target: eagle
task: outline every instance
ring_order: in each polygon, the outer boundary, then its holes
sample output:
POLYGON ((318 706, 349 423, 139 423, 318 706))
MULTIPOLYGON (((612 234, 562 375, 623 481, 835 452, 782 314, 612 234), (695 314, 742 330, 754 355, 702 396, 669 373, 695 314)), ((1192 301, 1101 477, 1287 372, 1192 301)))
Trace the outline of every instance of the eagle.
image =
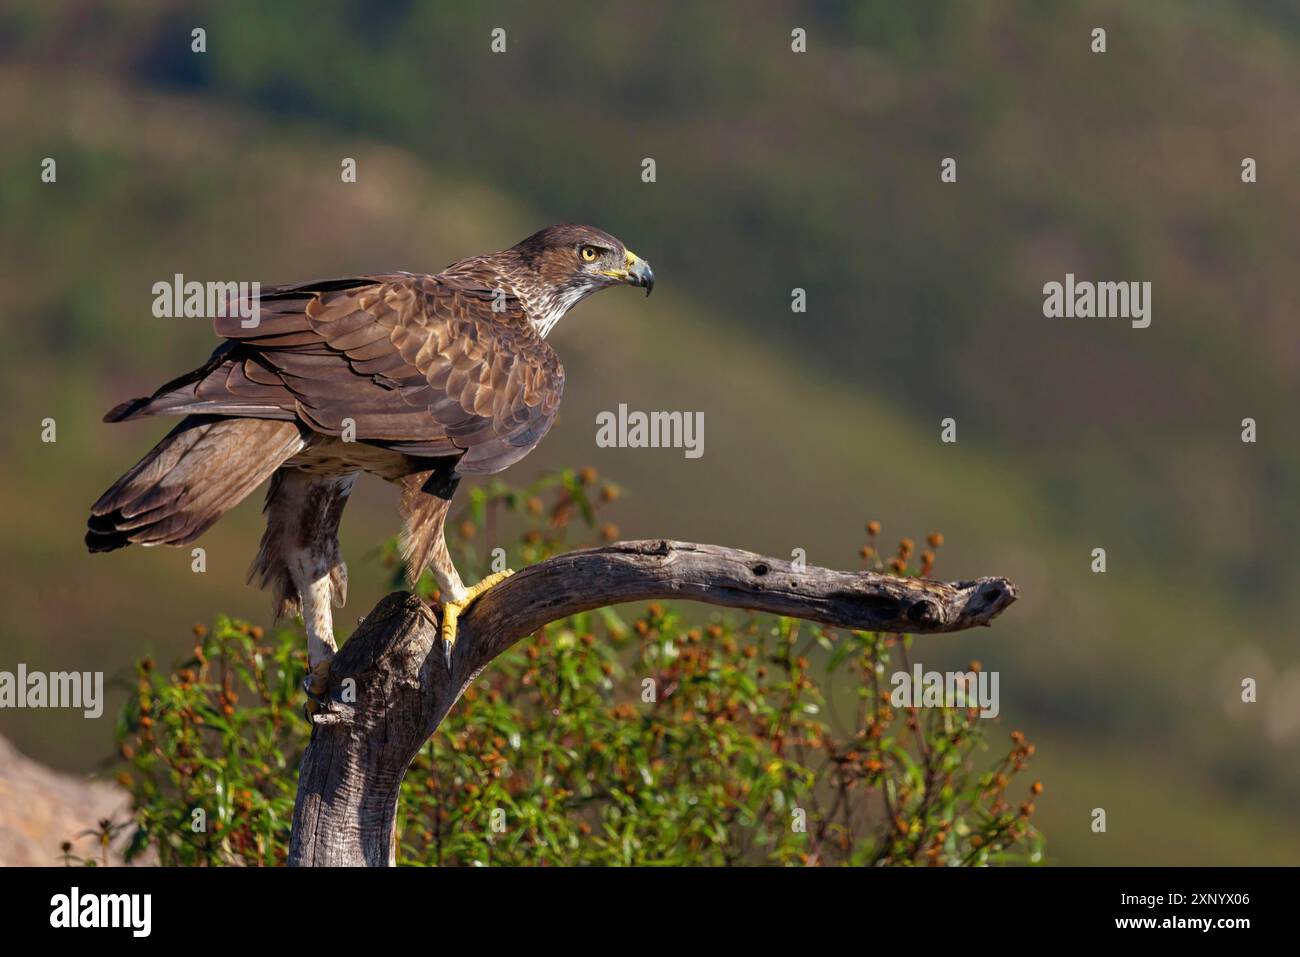
POLYGON ((557 414, 564 386, 564 368, 545 338, 569 309, 598 290, 621 284, 653 290, 652 268, 614 236, 592 226, 561 224, 544 228, 506 250, 457 261, 436 275, 400 272, 267 287, 220 311, 213 325, 222 342, 201 367, 106 413, 105 423, 159 415, 183 416, 180 423, 93 504, 84 541, 93 554, 135 545, 184 545, 193 541, 267 479, 266 528, 248 580, 271 590, 277 617, 301 614, 308 638, 308 694, 322 693, 329 662, 336 651, 331 606, 344 606, 348 577, 336 539, 342 513, 358 472, 369 473, 401 487, 402 557, 412 587, 429 567, 440 586, 442 649, 449 669, 459 613, 511 571, 497 572, 467 589, 448 554, 443 527, 460 478, 499 472, 525 457, 545 436, 557 414))

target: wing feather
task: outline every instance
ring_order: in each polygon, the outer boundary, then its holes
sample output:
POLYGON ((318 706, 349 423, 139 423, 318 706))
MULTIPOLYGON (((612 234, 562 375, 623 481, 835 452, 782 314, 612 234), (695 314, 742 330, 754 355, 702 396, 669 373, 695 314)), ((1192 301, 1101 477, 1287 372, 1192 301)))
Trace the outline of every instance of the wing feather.
POLYGON ((553 422, 563 390, 563 369, 551 348, 536 333, 514 299, 507 299, 505 312, 493 311, 491 291, 441 277, 401 273, 262 288, 257 325, 245 328, 240 312, 215 320, 214 329, 226 340, 205 366, 163 388, 150 399, 125 403, 113 412, 119 416, 202 412, 260 418, 296 418, 318 433, 339 436, 347 418, 355 422, 357 439, 418 456, 459 456, 458 474, 494 472, 518 460, 538 442, 553 422))

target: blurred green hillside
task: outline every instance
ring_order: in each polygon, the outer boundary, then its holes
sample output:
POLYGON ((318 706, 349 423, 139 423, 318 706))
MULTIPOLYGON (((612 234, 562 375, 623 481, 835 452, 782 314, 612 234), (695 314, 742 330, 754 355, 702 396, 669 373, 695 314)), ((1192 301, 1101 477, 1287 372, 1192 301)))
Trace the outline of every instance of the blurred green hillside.
MULTIPOLYGON (((562 417, 517 480, 559 465, 590 463, 630 491, 614 512, 623 536, 709 540, 853 568, 867 518, 881 520, 887 538, 945 532, 939 576, 1009 575, 1024 597, 991 631, 917 642, 925 666, 945 669, 975 658, 1002 674, 1002 724, 1038 741, 1039 822, 1056 863, 1300 863, 1299 467, 1296 249, 1300 247, 1300 3, 915 2, 874 4, 168 3, 128 3, 7 4, 0 13, 0 273, 5 295, 0 372, 4 574, 0 667, 121 669, 147 649, 168 657, 186 647, 189 626, 219 610, 265 622, 270 600, 242 584, 260 532, 259 500, 249 500, 207 535, 208 573, 191 574, 188 551, 132 549, 91 559, 80 544, 88 505, 163 432, 167 422, 101 425, 104 410, 198 364, 215 343, 204 321, 153 318, 151 284, 173 277, 286 281, 395 269, 434 271, 462 256, 504 247, 550 221, 590 222, 612 231, 653 264, 660 283, 652 299, 612 291, 578 308, 551 337, 569 372, 562 417), (1063 276, 1153 282, 1153 323, 1044 319, 1040 289, 1063 276), (705 412, 705 455, 595 447, 595 414, 619 406, 705 412), (1240 704, 1241 678, 1259 679, 1260 703, 1240 704), (958 420, 957 445, 939 443, 939 419, 958 420), (1092 27, 1108 29, 1108 53, 1088 52, 1092 27), (940 184, 940 159, 958 159, 958 183, 940 184), (41 158, 57 158, 58 183, 40 183, 41 158), (1259 161, 1259 183, 1240 182, 1244 156, 1259 161), (1094 547, 1107 548, 1108 574, 1089 572, 1094 547), (1259 421, 1258 444, 1239 441, 1245 416, 1259 421), (1094 807, 1107 809, 1109 833, 1089 832, 1094 807), (491 28, 507 29, 507 53, 490 53, 491 28), (789 51, 794 26, 808 30, 808 53, 789 51), (340 182, 342 158, 358 160, 358 183, 340 182), (57 419, 58 443, 38 441, 44 417, 57 419), (190 30, 207 30, 207 54, 190 53, 190 30), (790 312, 791 288, 807 289, 808 312, 790 312), (657 182, 641 182, 642 158, 656 159, 657 182)), ((342 528, 352 583, 343 631, 387 589, 370 551, 397 527, 393 492, 375 481, 360 484, 342 528)), ((108 725, 50 712, 0 712, 0 732, 46 763, 87 770, 110 746, 108 725)))

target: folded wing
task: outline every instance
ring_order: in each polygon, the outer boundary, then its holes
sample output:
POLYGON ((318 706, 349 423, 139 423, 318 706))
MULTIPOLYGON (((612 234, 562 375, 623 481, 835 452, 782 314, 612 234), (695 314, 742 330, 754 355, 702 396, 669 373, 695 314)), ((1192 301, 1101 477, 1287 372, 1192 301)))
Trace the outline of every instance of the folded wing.
POLYGON ((341 437, 350 420, 356 440, 416 456, 458 456, 457 474, 493 473, 520 459, 537 444, 553 422, 563 390, 563 369, 553 351, 536 333, 515 300, 507 297, 494 308, 494 292, 431 276, 399 274, 331 280, 288 286, 262 287, 257 324, 244 327, 248 310, 229 309, 230 316, 215 320, 215 330, 226 340, 203 367, 162 387, 154 396, 122 404, 105 417, 110 421, 156 414, 191 414, 296 420, 320 435, 341 437))

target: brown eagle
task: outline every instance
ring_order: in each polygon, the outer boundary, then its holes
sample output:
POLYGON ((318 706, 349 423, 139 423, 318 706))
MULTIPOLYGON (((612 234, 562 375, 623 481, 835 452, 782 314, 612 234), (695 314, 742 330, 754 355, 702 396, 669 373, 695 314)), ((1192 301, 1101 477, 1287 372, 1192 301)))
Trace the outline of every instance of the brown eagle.
POLYGON ((588 226, 563 224, 545 228, 507 250, 456 262, 437 275, 393 273, 261 288, 254 313, 244 301, 213 321, 222 342, 203 366, 107 413, 103 421, 116 422, 163 413, 185 418, 92 506, 85 541, 92 553, 132 545, 183 545, 193 541, 267 478, 266 529, 248 579, 273 590, 277 615, 301 614, 307 630, 313 690, 319 691, 335 647, 330 604, 344 605, 347 580, 336 537, 340 519, 357 472, 369 472, 402 487, 403 557, 411 584, 430 566, 441 590, 444 651, 449 668, 459 611, 510 572, 506 570, 465 588, 448 554, 442 529, 460 477, 498 472, 521 459, 540 442, 555 418, 563 390, 564 370, 545 337, 569 309, 596 290, 623 283, 652 290, 655 278, 649 266, 609 233, 588 226))

